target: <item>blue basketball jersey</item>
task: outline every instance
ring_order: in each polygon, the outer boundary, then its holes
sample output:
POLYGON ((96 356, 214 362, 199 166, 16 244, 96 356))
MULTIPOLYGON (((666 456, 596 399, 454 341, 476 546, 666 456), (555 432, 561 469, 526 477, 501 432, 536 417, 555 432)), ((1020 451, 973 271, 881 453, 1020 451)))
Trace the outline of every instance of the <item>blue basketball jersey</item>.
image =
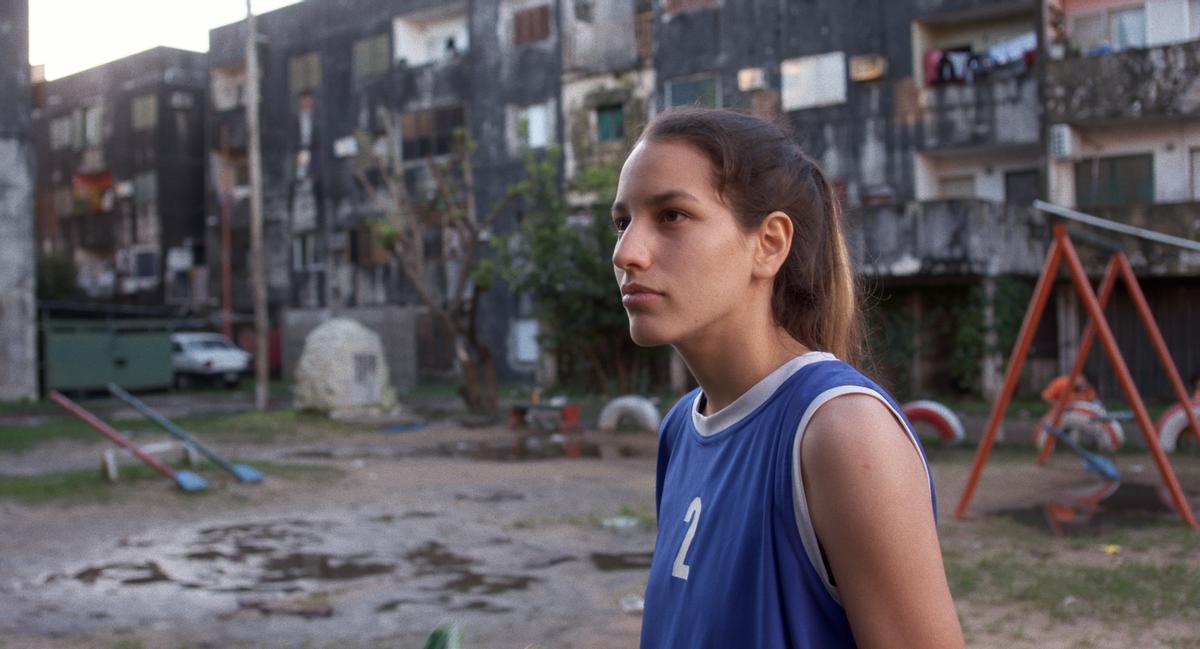
POLYGON ((658 532, 646 590, 641 649, 753 648, 830 649, 855 646, 849 623, 830 578, 809 517, 800 474, 799 449, 806 425, 818 408, 832 398, 849 393, 871 394, 888 405, 910 436, 924 464, 924 454, 900 408, 886 392, 849 365, 826 353, 811 352, 786 363, 728 406, 710 416, 701 415, 699 389, 684 396, 665 417, 660 432, 656 488, 658 532))

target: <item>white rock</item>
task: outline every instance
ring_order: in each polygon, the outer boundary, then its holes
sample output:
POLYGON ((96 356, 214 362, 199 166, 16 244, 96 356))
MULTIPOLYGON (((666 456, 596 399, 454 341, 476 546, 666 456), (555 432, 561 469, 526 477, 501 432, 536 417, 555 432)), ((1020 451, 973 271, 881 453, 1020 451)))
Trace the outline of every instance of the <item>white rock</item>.
POLYGON ((336 416, 348 413, 381 414, 395 411, 398 407, 380 337, 356 321, 346 318, 334 318, 324 323, 309 333, 296 369, 295 406, 299 409, 318 410, 336 416))

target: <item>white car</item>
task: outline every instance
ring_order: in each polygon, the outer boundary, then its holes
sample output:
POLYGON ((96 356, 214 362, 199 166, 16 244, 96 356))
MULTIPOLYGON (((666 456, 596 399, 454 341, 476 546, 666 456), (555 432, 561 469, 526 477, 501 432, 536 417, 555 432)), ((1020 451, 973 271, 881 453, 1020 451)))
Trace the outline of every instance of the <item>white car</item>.
POLYGON ((252 355, 236 346, 233 342, 221 334, 206 332, 183 332, 171 334, 172 354, 171 358, 175 387, 180 388, 187 388, 197 379, 209 381, 219 380, 229 387, 236 387, 242 376, 248 372, 252 355))

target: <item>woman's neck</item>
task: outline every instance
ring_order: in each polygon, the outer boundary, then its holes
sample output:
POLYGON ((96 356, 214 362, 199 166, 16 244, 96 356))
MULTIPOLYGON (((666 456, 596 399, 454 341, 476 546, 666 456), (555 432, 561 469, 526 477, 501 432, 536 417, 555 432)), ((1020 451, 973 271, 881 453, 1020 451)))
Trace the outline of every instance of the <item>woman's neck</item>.
POLYGON ((772 372, 793 358, 810 350, 790 336, 783 328, 773 323, 759 335, 748 334, 756 328, 729 331, 726 335, 705 335, 702 340, 679 343, 675 346, 699 384, 705 396, 705 403, 702 414, 710 415, 726 407, 772 372))

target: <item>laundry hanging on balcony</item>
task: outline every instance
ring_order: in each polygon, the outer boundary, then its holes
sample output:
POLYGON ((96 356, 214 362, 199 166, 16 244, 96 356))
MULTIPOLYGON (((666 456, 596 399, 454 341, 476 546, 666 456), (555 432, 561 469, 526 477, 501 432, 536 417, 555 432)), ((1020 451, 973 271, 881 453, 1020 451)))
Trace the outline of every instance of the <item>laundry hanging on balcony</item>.
POLYGON ((974 82, 977 78, 987 76, 1000 71, 1017 76, 1024 74, 1033 65, 1037 49, 1036 34, 1030 31, 992 45, 985 51, 977 52, 970 46, 947 48, 931 48, 926 51, 924 63, 926 81, 931 85, 974 82))

